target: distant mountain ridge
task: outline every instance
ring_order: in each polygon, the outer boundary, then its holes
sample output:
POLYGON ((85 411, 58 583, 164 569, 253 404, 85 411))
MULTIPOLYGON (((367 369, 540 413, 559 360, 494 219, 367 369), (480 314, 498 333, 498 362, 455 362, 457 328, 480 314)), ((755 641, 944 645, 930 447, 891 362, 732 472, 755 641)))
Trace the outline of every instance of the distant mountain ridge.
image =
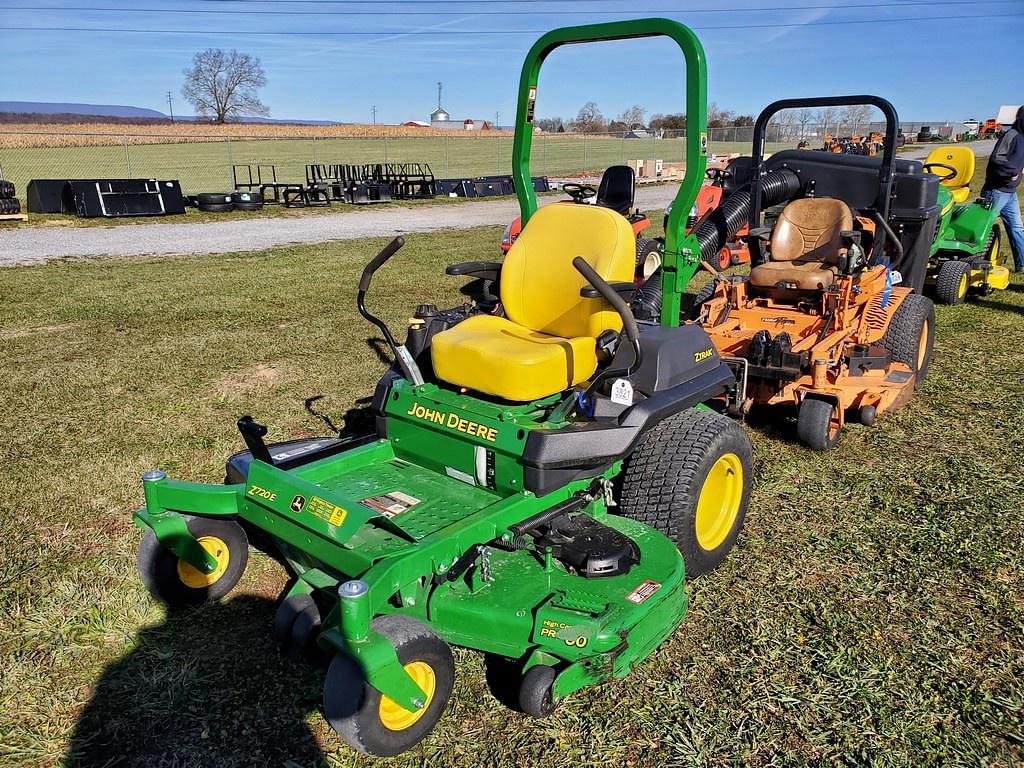
MULTIPOLYGON (((166 121, 170 119, 168 115, 156 110, 125 105, 104 105, 77 103, 14 101, 0 101, 0 114, 30 115, 36 117, 50 115, 62 117, 72 115, 87 117, 97 117, 132 120, 153 120, 166 121)), ((343 124, 336 121, 289 119, 277 119, 258 117, 249 117, 236 122, 257 123, 284 123, 314 125, 332 125, 343 124)), ((175 120, 186 122, 203 122, 205 118, 175 115, 175 120)))
POLYGON ((0 112, 47 114, 74 114, 94 116, 136 118, 168 119, 167 115, 156 110, 122 105, 103 105, 76 103, 61 103, 18 101, 0 101, 0 112))

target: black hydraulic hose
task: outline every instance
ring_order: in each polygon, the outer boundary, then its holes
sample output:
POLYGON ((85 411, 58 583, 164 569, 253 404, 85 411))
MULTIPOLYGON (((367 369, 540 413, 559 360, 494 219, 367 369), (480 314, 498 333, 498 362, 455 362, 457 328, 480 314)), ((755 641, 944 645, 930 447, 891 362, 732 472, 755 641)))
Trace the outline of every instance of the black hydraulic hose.
MULTIPOLYGON (((700 248, 701 259, 715 264, 718 252, 748 222, 752 198, 749 184, 727 196, 717 209, 706 215, 695 231, 700 248)), ((661 267, 658 267, 636 292, 632 301, 633 312, 636 318, 642 320, 657 320, 660 316, 663 296, 661 267)), ((762 178, 762 200, 764 205, 773 205, 794 197, 800 190, 800 180, 796 173, 788 169, 782 169, 768 174, 762 178)))
MULTIPOLYGON (((722 247, 732 239, 737 231, 748 223, 752 198, 750 187, 748 185, 725 198, 718 208, 711 212, 697 228, 695 233, 700 245, 701 259, 715 263, 715 257, 722 247)), ((768 174, 761 179, 762 197, 762 204, 766 206, 776 204, 792 198, 800 189, 800 180, 796 173, 788 169, 782 169, 768 174)))
POLYGON ((662 273, 660 265, 635 292, 632 302, 633 315, 639 320, 658 320, 660 316, 663 295, 662 286, 662 273))

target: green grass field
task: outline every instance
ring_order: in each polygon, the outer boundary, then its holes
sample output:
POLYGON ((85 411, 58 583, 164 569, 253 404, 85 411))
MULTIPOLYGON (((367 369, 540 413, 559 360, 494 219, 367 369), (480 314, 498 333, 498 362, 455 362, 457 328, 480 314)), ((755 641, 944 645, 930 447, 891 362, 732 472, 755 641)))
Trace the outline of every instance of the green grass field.
MULTIPOLYGON (((169 615, 148 596, 134 573, 138 535, 129 515, 141 502, 140 472, 160 466, 178 478, 218 482, 226 455, 240 448, 235 419, 248 412, 272 427, 271 439, 325 433, 325 426, 302 407, 306 397, 324 395, 317 407, 337 423, 356 399, 369 393, 383 366, 365 342, 376 333, 355 313, 354 288, 362 265, 385 241, 377 239, 198 258, 81 261, 0 270, 2 493, 0 525, 0 764, 7 766, 338 766, 378 764, 343 747, 318 714, 323 672, 280 656, 269 637, 275 601, 286 579, 276 562, 256 554, 238 590, 224 602, 182 615, 169 615)), ((389 763, 397 766, 1020 765, 1024 762, 1024 479, 1024 282, 1018 274, 1009 289, 959 307, 939 307, 934 365, 914 401, 871 428, 850 425, 835 452, 815 455, 794 442, 792 424, 750 424, 756 455, 755 488, 745 530, 723 568, 690 585, 691 610, 676 633, 625 680, 583 690, 542 722, 509 712, 488 693, 478 655, 457 650, 458 676, 451 706, 435 732, 417 749, 389 763)), ((442 276, 447 262, 494 256, 499 227, 415 237, 377 277, 370 302, 397 328, 417 302, 458 303, 457 279, 442 276)))
MULTIPOLYGON (((89 147, 0 149, 0 165, 9 179, 15 182, 21 196, 30 178, 158 178, 179 179, 186 194, 232 189, 232 164, 276 164, 279 181, 304 182, 306 163, 353 164, 392 162, 427 162, 437 178, 511 173, 512 137, 477 134, 464 137, 425 136, 421 138, 346 138, 233 140, 204 143, 135 144, 129 136, 127 151, 123 145, 89 147)), ((532 170, 537 175, 574 175, 585 172, 600 173, 608 166, 634 159, 683 160, 685 142, 680 139, 654 140, 544 135, 535 137, 532 170)), ((749 142, 718 142, 710 150, 722 154, 750 151, 749 142)))

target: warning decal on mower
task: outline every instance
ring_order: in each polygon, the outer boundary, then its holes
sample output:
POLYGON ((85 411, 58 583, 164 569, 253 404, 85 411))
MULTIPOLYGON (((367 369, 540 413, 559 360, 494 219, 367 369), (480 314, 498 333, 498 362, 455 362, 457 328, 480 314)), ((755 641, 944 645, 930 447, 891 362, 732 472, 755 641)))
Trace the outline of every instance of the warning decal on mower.
POLYGON ((339 526, 343 524, 347 516, 347 510, 317 496, 313 496, 309 500, 306 506, 306 510, 310 513, 334 526, 339 526))
POLYGON ((626 595, 626 599, 636 604, 641 604, 647 600, 661 588, 661 584, 650 580, 647 580, 633 590, 633 591, 626 595))
POLYGON ((419 503, 419 499, 399 491, 393 491, 388 493, 362 499, 360 503, 365 506, 378 512, 389 519, 406 511, 419 503))

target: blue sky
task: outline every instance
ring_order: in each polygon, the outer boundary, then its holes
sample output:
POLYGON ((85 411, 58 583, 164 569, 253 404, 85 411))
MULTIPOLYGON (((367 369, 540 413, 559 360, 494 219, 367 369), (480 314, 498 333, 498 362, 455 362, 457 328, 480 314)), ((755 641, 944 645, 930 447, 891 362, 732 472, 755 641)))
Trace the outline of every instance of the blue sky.
MULTIPOLYGON (((370 2, 366 0, 132 0, 1 0, 0 11, 5 73, 0 99, 124 104, 166 110, 165 91, 173 91, 176 112, 190 112, 180 97, 181 73, 195 51, 208 47, 236 48, 260 56, 269 80, 261 95, 274 117, 370 122, 371 107, 376 105, 378 123, 426 118, 436 103, 436 80, 445 82, 444 106, 456 117, 499 118, 509 124, 515 107, 515 84, 524 53, 541 32, 563 25, 662 15, 693 26, 706 48, 709 65, 709 99, 728 109, 755 115, 770 100, 792 96, 872 92, 892 100, 904 121, 993 117, 1000 103, 1024 103, 1024 2, 1020 0, 886 0, 837 3, 833 0, 729 0, 717 4, 706 0, 527 0, 370 2)), ((560 49, 543 69, 538 114, 572 117, 585 101, 595 100, 607 118, 636 103, 653 112, 682 111, 682 59, 668 42, 645 40, 560 49)))

